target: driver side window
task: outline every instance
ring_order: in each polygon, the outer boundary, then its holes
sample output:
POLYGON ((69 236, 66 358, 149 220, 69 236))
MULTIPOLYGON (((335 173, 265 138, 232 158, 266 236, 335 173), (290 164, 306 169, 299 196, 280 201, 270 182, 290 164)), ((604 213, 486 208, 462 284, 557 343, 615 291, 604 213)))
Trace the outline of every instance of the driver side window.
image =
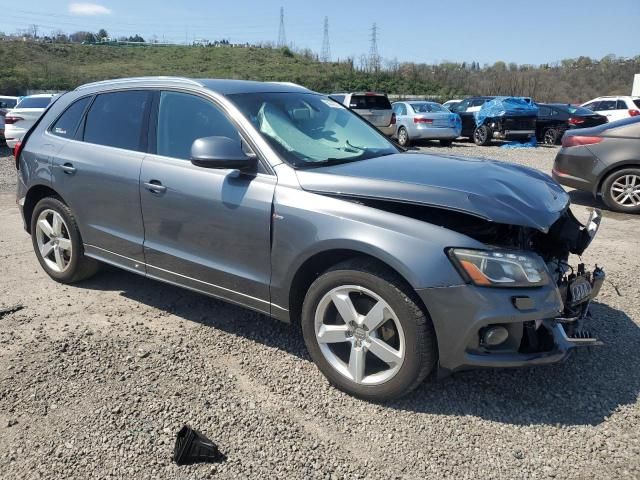
POLYGON ((205 137, 216 136, 228 137, 241 143, 241 139, 236 128, 219 108, 210 101, 195 95, 177 92, 163 91, 160 95, 158 111, 156 142, 156 153, 159 155, 186 160, 190 159, 191 146, 196 139, 205 137))

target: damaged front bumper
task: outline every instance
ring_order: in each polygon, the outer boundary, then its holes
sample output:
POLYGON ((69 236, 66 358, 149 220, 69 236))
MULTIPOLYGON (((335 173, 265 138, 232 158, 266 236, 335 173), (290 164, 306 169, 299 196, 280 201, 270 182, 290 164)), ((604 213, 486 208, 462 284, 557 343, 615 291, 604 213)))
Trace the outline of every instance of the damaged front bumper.
MULTIPOLYGON (((518 367, 556 363, 568 357, 574 348, 601 344, 584 326, 590 316, 589 307, 592 300, 596 298, 605 280, 605 272, 597 264, 592 272, 587 271, 582 263, 575 270, 564 263, 567 273, 562 272, 558 282, 535 288, 494 288, 480 287, 470 284, 448 287, 420 289, 418 293, 430 314, 435 328, 438 341, 440 375, 473 368, 518 367)), ((600 217, 598 211, 594 211, 586 226, 580 226, 585 235, 575 239, 582 250, 590 243, 598 229, 600 217)), ((562 230, 570 230, 565 224, 562 230)))

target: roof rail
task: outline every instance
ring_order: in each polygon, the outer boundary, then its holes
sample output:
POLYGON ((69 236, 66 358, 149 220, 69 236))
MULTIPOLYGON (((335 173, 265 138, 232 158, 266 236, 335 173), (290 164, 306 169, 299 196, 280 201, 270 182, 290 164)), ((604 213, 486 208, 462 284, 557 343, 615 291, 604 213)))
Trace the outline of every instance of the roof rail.
POLYGON ((78 86, 75 90, 81 90, 86 88, 114 84, 122 84, 139 82, 144 81, 168 81, 187 84, 191 85, 202 86, 202 84, 194 80, 182 77, 162 76, 147 76, 145 77, 133 77, 117 79, 106 80, 88 83, 78 86))
POLYGON ((264 82, 266 83, 283 85, 300 87, 303 88, 307 88, 293 82, 285 81, 267 81, 269 82, 264 82))

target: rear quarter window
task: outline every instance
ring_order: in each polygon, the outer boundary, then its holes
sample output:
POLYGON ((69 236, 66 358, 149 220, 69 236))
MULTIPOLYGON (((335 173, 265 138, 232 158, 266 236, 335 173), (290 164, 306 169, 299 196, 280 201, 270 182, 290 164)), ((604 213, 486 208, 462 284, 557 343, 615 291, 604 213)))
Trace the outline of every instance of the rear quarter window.
POLYGON ((146 147, 141 144, 142 133, 145 122, 145 113, 151 101, 151 93, 146 91, 123 91, 97 95, 87 115, 84 133, 84 141, 90 143, 137 151, 141 151, 146 147))
POLYGON ((349 107, 355 109, 387 110, 391 110, 391 104, 386 96, 374 95, 352 95, 349 107))
POLYGON ((85 111, 92 97, 88 96, 78 100, 68 107, 65 112, 61 115, 51 128, 50 132, 55 135, 64 138, 73 138, 76 132, 85 111))

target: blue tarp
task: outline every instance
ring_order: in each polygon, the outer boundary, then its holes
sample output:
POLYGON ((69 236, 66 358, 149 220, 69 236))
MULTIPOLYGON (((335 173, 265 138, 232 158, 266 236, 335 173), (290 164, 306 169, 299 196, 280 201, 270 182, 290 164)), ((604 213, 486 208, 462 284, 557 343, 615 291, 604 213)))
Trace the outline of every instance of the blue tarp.
POLYGON ((537 146, 537 141, 535 136, 534 136, 530 138, 528 142, 524 143, 516 142, 509 142, 502 145, 501 144, 501 148, 509 149, 532 148, 536 148, 537 146))
POLYGON ((479 111, 474 113, 476 126, 482 125, 485 119, 499 117, 506 115, 513 116, 537 116, 538 111, 538 107, 528 102, 523 97, 496 97, 496 98, 484 104, 479 111))

